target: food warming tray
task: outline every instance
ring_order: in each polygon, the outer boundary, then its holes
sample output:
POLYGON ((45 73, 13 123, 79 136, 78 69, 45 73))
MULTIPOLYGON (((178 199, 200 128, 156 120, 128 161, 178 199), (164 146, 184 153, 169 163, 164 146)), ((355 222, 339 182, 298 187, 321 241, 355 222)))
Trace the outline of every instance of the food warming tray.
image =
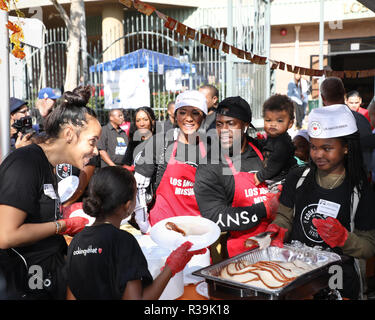
POLYGON ((331 265, 341 265, 342 261, 342 257, 335 253, 322 250, 318 248, 311 248, 297 241, 290 244, 285 244, 283 248, 271 247, 262 250, 258 249, 251 250, 211 266, 203 268, 193 272, 193 275, 203 277, 208 285, 208 293, 211 298, 228 299, 268 299, 272 300, 277 299, 300 299, 314 294, 323 289, 328 287, 328 282, 331 275, 328 271, 331 265), (221 270, 231 263, 246 261, 252 264, 261 261, 273 261, 292 262, 296 260, 299 260, 315 268, 299 276, 294 280, 282 287, 277 289, 265 289, 256 287, 249 284, 242 283, 220 278, 220 274, 221 270))

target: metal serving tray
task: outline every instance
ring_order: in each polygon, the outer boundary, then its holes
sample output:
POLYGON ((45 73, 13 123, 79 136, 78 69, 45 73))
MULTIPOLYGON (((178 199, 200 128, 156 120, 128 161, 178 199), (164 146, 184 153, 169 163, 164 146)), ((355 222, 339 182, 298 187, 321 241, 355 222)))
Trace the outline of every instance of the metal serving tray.
POLYGON ((283 248, 271 247, 261 250, 257 249, 246 252, 216 264, 194 271, 193 275, 205 278, 208 285, 208 293, 211 298, 228 299, 300 299, 314 294, 323 289, 328 287, 328 282, 330 275, 328 271, 331 265, 343 263, 341 257, 333 252, 325 251, 318 248, 311 248, 297 241, 289 245, 285 244, 283 248), (290 262, 299 260, 317 268, 303 274, 282 288, 276 289, 263 289, 251 285, 220 278, 220 271, 229 264, 234 262, 247 261, 254 264, 258 261, 275 261, 290 262))

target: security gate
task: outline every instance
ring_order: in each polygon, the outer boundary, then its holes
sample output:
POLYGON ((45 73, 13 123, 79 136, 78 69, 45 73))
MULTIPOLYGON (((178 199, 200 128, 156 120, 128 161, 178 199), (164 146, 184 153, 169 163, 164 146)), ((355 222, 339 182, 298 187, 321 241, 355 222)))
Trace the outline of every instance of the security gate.
MULTIPOLYGON (((122 41, 124 48, 125 55, 143 49, 173 57, 182 65, 186 66, 186 70, 181 76, 181 88, 171 89, 166 82, 166 73, 157 57, 153 64, 161 66, 149 73, 151 105, 159 119, 163 118, 168 102, 174 99, 179 92, 186 89, 197 89, 201 85, 209 83, 218 87, 220 100, 227 96, 227 66, 229 56, 220 50, 213 49, 201 44, 197 35, 195 41, 186 39, 175 31, 171 31, 164 27, 164 21, 154 14, 150 16, 143 15, 137 12, 129 12, 123 20, 124 36, 116 40, 108 48, 103 48, 101 41, 88 44, 88 66, 93 67, 89 74, 89 82, 95 87, 92 105, 100 115, 103 107, 103 69, 95 68, 103 62, 103 53, 116 43, 122 41)), ((26 99, 34 100, 38 91, 43 85, 63 89, 66 64, 65 52, 67 37, 67 30, 61 29, 48 30, 46 37, 46 44, 42 51, 32 49, 25 65, 25 77, 26 99)), ((234 1, 234 16, 241 18, 236 18, 233 23, 232 44, 240 49, 264 56, 266 55, 266 26, 269 22, 265 13, 266 4, 263 0, 234 1)), ((239 95, 249 102, 252 107, 254 119, 261 119, 261 106, 266 97, 265 85, 267 73, 270 69, 265 66, 256 65, 232 55, 233 64, 233 95, 239 95)), ((226 25, 215 25, 213 15, 220 15, 224 16, 227 9, 223 8, 175 9, 162 11, 166 14, 187 25, 212 37, 227 42, 229 37, 226 25)))

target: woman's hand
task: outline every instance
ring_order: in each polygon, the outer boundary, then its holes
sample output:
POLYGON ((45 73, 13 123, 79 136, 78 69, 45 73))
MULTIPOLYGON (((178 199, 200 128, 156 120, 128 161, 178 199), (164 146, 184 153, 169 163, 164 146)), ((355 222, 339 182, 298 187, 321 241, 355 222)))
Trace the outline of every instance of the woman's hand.
POLYGON ((61 231, 58 232, 58 234, 65 235, 73 236, 81 231, 82 231, 85 226, 85 225, 89 223, 89 220, 85 218, 81 217, 74 217, 70 218, 58 220, 59 223, 61 223, 61 231))
POLYGON ((266 209, 267 217, 268 219, 272 219, 272 221, 275 217, 279 206, 279 200, 281 193, 280 191, 276 193, 270 192, 266 194, 267 200, 263 202, 266 209))
POLYGON ((326 219, 320 219, 314 218, 312 221, 313 225, 317 228, 317 231, 320 236, 331 248, 344 246, 345 243, 348 237, 348 232, 346 228, 342 226, 342 225, 337 219, 330 217, 326 219))
POLYGON ((276 246, 280 248, 284 247, 283 246, 285 235, 287 231, 287 229, 281 227, 276 224, 270 224, 265 231, 266 232, 270 232, 274 233, 271 236, 272 240, 270 245, 272 246, 276 246))
POLYGON ((172 252, 169 256, 166 261, 166 266, 168 266, 172 273, 172 276, 181 271, 185 268, 186 264, 190 261, 193 256, 197 254, 202 254, 206 253, 206 248, 200 250, 192 251, 188 251, 192 246, 193 244, 191 242, 187 241, 186 242, 172 252))

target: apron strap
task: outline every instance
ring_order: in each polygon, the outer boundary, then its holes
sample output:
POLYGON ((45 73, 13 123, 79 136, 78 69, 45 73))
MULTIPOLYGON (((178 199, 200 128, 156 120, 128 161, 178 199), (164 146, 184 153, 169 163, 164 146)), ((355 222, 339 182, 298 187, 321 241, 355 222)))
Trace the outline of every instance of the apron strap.
MULTIPOLYGON (((354 187, 351 197, 350 216, 350 232, 353 232, 355 227, 355 219, 357 208, 359 203, 360 197, 357 187, 354 187)), ((354 258, 354 266, 359 278, 360 286, 360 290, 359 297, 362 301, 364 298, 363 294, 364 292, 364 280, 362 274, 360 265, 361 263, 360 259, 354 258)))
MULTIPOLYGON (((233 167, 233 162, 231 160, 228 156, 229 155, 225 155, 225 158, 234 176, 235 175, 238 173, 234 166, 233 167)), ((253 149, 256 153, 262 162, 265 159, 260 151, 253 143, 249 142, 248 143, 253 149)))
POLYGON ((253 143, 249 142, 248 143, 253 149, 261 160, 262 162, 264 159, 264 158, 261 152, 260 151, 253 143))
MULTIPOLYGON (((309 167, 305 169, 298 181, 296 185, 296 190, 300 187, 301 187, 305 179, 310 171, 310 168, 309 167)), ((295 216, 296 207, 294 204, 293 215, 293 220, 295 216)))
POLYGON ((301 176, 298 181, 296 185, 296 189, 298 189, 303 183, 306 177, 310 171, 310 168, 306 168, 301 176))
MULTIPOLYGON (((199 147, 200 153, 203 159, 206 155, 207 153, 203 142, 200 139, 199 143, 199 147)), ((172 152, 170 159, 175 159, 176 153, 177 152, 178 140, 175 140, 173 147, 172 152)))

